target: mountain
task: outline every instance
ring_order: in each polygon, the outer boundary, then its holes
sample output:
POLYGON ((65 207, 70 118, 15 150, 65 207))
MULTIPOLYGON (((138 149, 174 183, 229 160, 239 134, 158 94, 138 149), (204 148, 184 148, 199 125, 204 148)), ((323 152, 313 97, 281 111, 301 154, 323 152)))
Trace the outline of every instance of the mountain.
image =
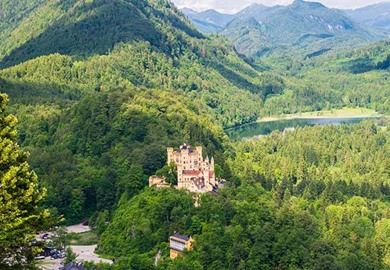
POLYGON ((234 15, 224 14, 220 13, 212 9, 201 12, 197 12, 191 9, 185 8, 181 10, 192 22, 193 22, 197 29, 204 33, 210 34, 211 33, 216 33, 222 30, 225 25, 230 22, 234 15))
POLYGON ((259 4, 254 4, 233 15, 216 15, 216 11, 207 11, 203 13, 195 13, 191 11, 184 11, 197 28, 203 33, 213 33, 217 32, 225 36, 234 44, 237 51, 248 56, 257 56, 273 54, 286 54, 290 56, 314 57, 333 49, 342 48, 347 48, 351 46, 361 45, 384 38, 384 34, 374 30, 367 23, 359 23, 352 19, 341 10, 329 9, 320 3, 297 0, 287 7, 278 5, 269 7, 259 4))
POLYGON ((148 42, 155 46, 160 46, 160 42, 167 39, 167 35, 156 25, 163 25, 169 20, 170 24, 182 30, 191 36, 202 37, 200 33, 183 22, 180 14, 168 14, 162 18, 161 11, 152 12, 153 5, 135 1, 112 1, 112 3, 102 0, 94 1, 90 3, 81 4, 77 1, 48 2, 41 4, 22 24, 11 33, 11 37, 2 43, 0 47, 5 48, 0 58, 3 58, 0 66, 4 67, 13 65, 45 54, 58 53, 81 56, 86 56, 96 54, 103 54, 113 49, 115 44, 122 42, 127 42, 143 40, 148 42))
POLYGON ((245 8, 234 15, 234 18, 243 19, 247 19, 252 17, 258 21, 262 21, 275 11, 280 10, 278 9, 283 9, 284 7, 279 5, 271 6, 266 6, 261 4, 257 4, 255 3, 245 8))
POLYGON ((264 110, 274 110, 273 108, 278 107, 281 113, 299 113, 295 108, 306 106, 311 106, 312 108, 325 109, 324 105, 319 105, 328 102, 333 106, 341 108, 347 107, 370 108, 382 114, 387 115, 390 111, 390 92, 388 86, 388 79, 390 67, 390 40, 376 42, 376 43, 365 46, 347 50, 333 51, 319 56, 306 59, 300 59, 288 60, 282 55, 262 59, 275 64, 281 70, 286 74, 285 80, 293 83, 289 87, 292 91, 284 91, 283 94, 271 97, 267 99, 264 105, 264 110))
MULTIPOLYGON (((325 55, 310 59, 268 58, 270 64, 252 60, 241 55, 222 37, 215 35, 206 36, 197 31, 182 13, 167 0, 68 0, 39 2, 31 0, 34 5, 22 14, 9 12, 3 24, 8 33, 0 42, 0 92, 7 92, 11 101, 6 113, 14 113, 19 120, 17 139, 22 147, 31 153, 20 158, 23 163, 26 159, 39 177, 40 186, 48 191, 42 207, 50 209, 53 219, 65 217, 65 224, 76 224, 86 219, 100 239, 96 251, 116 260, 113 266, 85 264, 85 268, 153 269, 388 269, 389 226, 390 189, 388 179, 390 136, 389 124, 381 125, 371 121, 355 126, 305 127, 252 140, 232 143, 223 129, 256 121, 259 116, 271 116, 281 113, 295 113, 326 110, 348 106, 358 107, 363 106, 389 113, 389 90, 388 83, 389 43, 383 43, 374 48, 362 48, 336 56, 328 61, 325 55), (148 176, 166 170, 167 146, 176 147, 184 142, 203 147, 204 154, 215 157, 215 172, 228 182, 217 192, 195 195, 183 190, 148 187, 148 176), (169 259, 169 236, 176 232, 194 237, 195 245, 175 260, 169 259)), ((263 23, 252 16, 247 22, 259 35, 264 32, 263 23)), ((1 176, 3 182, 15 182, 23 171, 14 171, 1 176)), ((13 1, 3 1, 6 10, 25 10, 13 1)), ((0 269, 9 269, 9 253, 5 250, 0 269)), ((5 224, 5 235, 17 228, 18 219, 12 226, 5 224)), ((17 119, 7 116, 3 120, 13 126, 17 119)), ((8 149, 4 149, 5 161, 14 157, 8 149)), ((274 41, 262 35, 265 42, 274 41)), ((10 194, 20 191, 16 186, 10 194)))
POLYGON ((353 10, 344 10, 348 15, 355 20, 363 24, 383 31, 389 35, 390 33, 390 2, 384 2, 380 3, 353 10))
POLYGON ((181 10, 180 8, 181 12, 182 12, 187 16, 198 14, 198 12, 190 8, 182 8, 181 10))
POLYGON ((261 55, 269 51, 286 52, 291 55, 317 55, 332 49, 346 47, 353 45, 362 44, 373 41, 379 38, 356 23, 342 12, 334 9, 330 9, 319 3, 296 0, 290 5, 285 7, 279 6, 268 8, 261 6, 241 12, 241 16, 236 17, 233 21, 229 23, 221 33, 234 43, 238 52, 248 55, 261 55))
POLYGON ((266 75, 258 71, 251 62, 237 54, 232 46, 220 37, 206 37, 195 29, 177 8, 165 0, 142 1, 136 0, 64 0, 39 2, 21 18, 8 25, 9 37, 0 42, 0 91, 8 94, 12 103, 8 110, 20 119, 20 144, 31 153, 30 163, 49 192, 45 205, 66 217, 68 223, 79 222, 83 217, 104 211, 112 211, 124 192, 131 197, 142 189, 147 183, 147 177, 165 164, 166 146, 187 143, 205 146, 205 151, 218 158, 222 168, 229 174, 223 155, 226 139, 223 129, 257 120, 263 101, 275 92, 282 91, 283 82, 270 72, 266 75))

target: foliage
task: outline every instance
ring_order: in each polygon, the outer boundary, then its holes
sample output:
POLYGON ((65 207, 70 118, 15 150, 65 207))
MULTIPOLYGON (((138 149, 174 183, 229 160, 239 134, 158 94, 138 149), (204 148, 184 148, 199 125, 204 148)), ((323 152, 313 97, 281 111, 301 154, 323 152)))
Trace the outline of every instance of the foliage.
POLYGON ((98 236, 93 232, 86 232, 82 233, 70 233, 66 235, 67 241, 68 244, 71 245, 84 246, 88 246, 97 244, 98 240, 98 236))
MULTIPOLYGON (((384 42, 371 47, 337 54, 332 52, 314 54, 310 59, 290 59, 282 55, 255 61, 241 56, 220 36, 206 37, 196 31, 167 0, 138 1, 133 0, 97 1, 65 0, 41 2, 32 0, 25 10, 16 3, 7 2, 4 18, 15 18, 15 23, 0 23, 11 38, 0 39, 2 64, 0 72, 0 90, 11 95, 13 103, 9 110, 21 118, 19 142, 32 153, 29 162, 40 177, 40 184, 48 190, 48 196, 41 204, 61 214, 65 214, 67 223, 76 223, 88 216, 94 232, 99 236, 99 252, 117 259, 113 266, 98 266, 110 269, 153 269, 153 258, 160 249, 163 255, 157 269, 384 269, 390 265, 388 208, 390 204, 389 169, 389 125, 379 126, 371 122, 355 126, 300 128, 290 133, 273 133, 265 138, 237 143, 232 147, 222 128, 248 123, 261 116, 336 108, 366 106, 384 113, 389 112, 389 95, 387 81, 388 44, 384 42), (227 187, 213 194, 194 195, 182 190, 146 188, 148 176, 155 173, 168 178, 171 183, 175 182, 175 168, 166 163, 166 147, 184 143, 204 146, 205 153, 216 158, 216 174, 228 180, 227 187), (168 258, 168 237, 175 232, 194 236, 195 244, 183 257, 173 261, 168 258), (20 16, 10 15, 11 7, 21 11, 20 16)), ((3 119, 11 148, 1 148, 4 153, 14 159, 35 192, 37 183, 15 143, 14 118, 8 116, 3 119)), ((42 198, 37 190, 31 206, 37 213, 37 220, 43 212, 34 205, 42 198)), ((327 36, 307 37, 306 42, 327 36)), ((9 211, 16 214, 13 203, 9 211)), ((10 223, 24 221, 11 218, 10 223)), ((70 235, 74 239, 82 236, 70 235)))
POLYGON ((233 170, 233 177, 240 179, 240 186, 221 189, 215 195, 205 194, 199 197, 199 207, 194 207, 190 195, 173 189, 146 189, 129 201, 122 200, 111 223, 101 239, 101 251, 117 257, 126 265, 140 265, 152 270, 151 259, 160 249, 164 257, 159 261, 157 269, 314 269, 356 269, 360 264, 363 268, 388 269, 386 241, 388 213, 387 209, 390 205, 388 176, 389 158, 388 126, 382 128, 368 122, 354 126, 336 126, 304 128, 285 134, 273 133, 265 138, 237 143, 230 164, 233 170), (193 236, 195 240, 193 248, 182 257, 173 261, 169 259, 168 238, 174 231, 193 236), (308 139, 315 137, 316 141, 308 139))
POLYGON ((194 145, 204 145, 209 154, 215 156, 225 172, 229 172, 222 156, 224 136, 222 129, 214 125, 208 116, 198 115, 202 108, 195 103, 170 97, 168 93, 161 91, 132 88, 120 89, 88 95, 61 116, 61 120, 53 120, 57 127, 43 121, 43 129, 38 129, 36 134, 47 138, 49 140, 37 141, 28 147, 35 158, 30 163, 45 180, 41 182, 49 191, 45 204, 51 208, 57 208, 60 213, 64 213, 68 223, 76 223, 97 211, 97 228, 100 234, 109 216, 103 219, 98 212, 112 211, 124 192, 130 199, 147 185, 148 176, 153 174, 166 163, 166 146, 180 145, 183 140, 194 145), (51 131, 45 128, 50 126, 51 131))
POLYGON ((386 115, 389 111, 390 93, 387 86, 388 75, 387 60, 389 53, 389 41, 383 41, 372 45, 351 50, 329 52, 321 56, 310 59, 277 57, 263 58, 259 64, 267 64, 282 71, 285 84, 283 93, 271 96, 265 101, 264 106, 261 110, 260 115, 275 115, 335 109, 339 109, 345 107, 357 107, 370 108, 386 115))
MULTIPOLYGON (((45 55, 0 71, 0 90, 9 93, 13 99, 11 110, 21 118, 22 122, 19 142, 32 153, 31 164, 42 179, 42 185, 46 187, 49 195, 45 202, 52 210, 65 215, 67 223, 76 223, 96 212, 96 217, 108 210, 110 214, 104 219, 109 219, 120 197, 125 193, 130 198, 139 192, 147 183, 147 178, 165 163, 165 150, 168 145, 175 146, 185 142, 202 145, 216 157, 225 175, 229 173, 224 162, 223 153, 224 134, 219 125, 230 126, 256 120, 262 102, 263 90, 263 80, 257 78, 258 72, 238 57, 226 42, 219 38, 207 39, 190 27, 182 16, 167 2, 163 5, 153 1, 95 1, 91 4, 85 1, 61 1, 60 3, 50 2, 40 5, 30 13, 30 20, 26 20, 15 31, 15 35, 28 40, 15 42, 3 63, 8 66, 37 56, 22 52, 28 47, 34 53, 45 55), (138 37, 133 33, 128 33, 123 25, 113 31, 117 35, 123 35, 131 40, 114 40, 102 34, 95 35, 99 44, 110 47, 109 51, 97 51, 81 46, 90 46, 91 42, 78 42, 86 39, 82 33, 91 31, 90 27, 104 27, 106 16, 112 16, 118 8, 126 12, 134 12, 139 14, 131 21, 120 12, 117 19, 137 24, 145 20, 166 38, 155 42, 148 38, 148 31, 140 31, 138 37), (42 42, 59 36, 64 27, 69 30, 63 41, 42 42), (36 38, 28 38, 28 29, 36 34, 36 38), (72 41, 73 34, 80 37, 77 43, 72 41), (29 26, 36 21, 38 28, 29 26), (43 13, 51 16, 42 17, 43 13), (61 50, 66 47, 68 52, 61 50)), ((99 235, 104 229, 106 220, 98 226, 99 235)))
POLYGON ((66 265, 71 262, 75 262, 77 257, 77 256, 73 251, 71 247, 67 247, 65 251, 65 257, 63 261, 63 264, 66 265))
POLYGON ((160 177, 164 177, 167 183, 169 183, 172 185, 177 185, 177 168, 174 162, 169 163, 171 164, 164 165, 164 167, 158 170, 157 169, 156 175, 160 177))
POLYGON ((53 235, 50 240, 51 240, 51 246, 59 250, 64 250, 66 247, 68 243, 67 242, 68 234, 67 236, 67 231, 66 227, 60 226, 62 227, 58 227, 58 228, 53 235))
POLYGON ((144 253, 148 254, 147 258, 151 266, 152 257, 156 253, 160 245, 168 239, 169 235, 176 231, 181 231, 186 228, 191 221, 191 217, 195 209, 193 197, 184 191, 178 191, 174 189, 163 189, 159 191, 147 188, 140 194, 128 200, 124 196, 119 203, 119 207, 106 231, 102 234, 98 252, 116 257, 127 257, 130 261, 145 260, 145 258, 141 258, 144 253), (134 257, 129 257, 129 254, 134 254, 134 257))
POLYGON ((38 188, 38 183, 36 174, 30 170, 27 160, 28 154, 20 151, 19 146, 16 141, 17 134, 15 130, 17 119, 12 115, 6 115, 4 112, 8 99, 6 95, 0 93, 0 201, 1 205, 0 212, 0 267, 7 267, 7 264, 11 265, 25 265, 26 268, 34 260, 34 251, 30 241, 33 233, 47 225, 45 219, 49 216, 47 211, 38 206, 45 194, 45 190, 38 188))

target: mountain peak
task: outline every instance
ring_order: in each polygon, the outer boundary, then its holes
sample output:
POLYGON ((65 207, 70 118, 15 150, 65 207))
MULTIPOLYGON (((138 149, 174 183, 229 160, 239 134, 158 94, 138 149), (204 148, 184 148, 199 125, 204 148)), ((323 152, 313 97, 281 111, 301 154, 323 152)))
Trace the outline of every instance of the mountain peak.
POLYGON ((269 7, 261 4, 255 3, 245 8, 239 12, 234 16, 237 18, 246 18, 253 17, 260 21, 261 20, 271 11, 278 7, 279 6, 269 7))
POLYGON ((193 15, 198 14, 198 12, 190 8, 184 7, 186 8, 179 9, 186 15, 193 15))
POLYGON ((268 8, 264 5, 259 3, 254 3, 252 4, 246 8, 268 8))
POLYGON ((200 13, 206 14, 217 15, 223 15, 221 14, 225 15, 222 13, 221 13, 214 9, 210 9, 206 10, 200 13))
POLYGON ((254 3, 249 6, 243 9, 236 14, 242 13, 251 12, 253 12, 251 13, 262 11, 268 8, 270 8, 262 4, 256 3, 254 3))
POLYGON ((317 8, 325 8, 327 7, 318 2, 313 2, 301 0, 295 0, 291 5, 291 7, 308 8, 314 9, 317 8))

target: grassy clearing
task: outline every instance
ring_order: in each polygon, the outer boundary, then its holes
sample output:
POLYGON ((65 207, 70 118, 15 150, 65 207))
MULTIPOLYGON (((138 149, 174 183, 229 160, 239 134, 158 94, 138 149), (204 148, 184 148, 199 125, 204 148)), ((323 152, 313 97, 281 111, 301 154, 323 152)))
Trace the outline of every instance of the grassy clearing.
POLYGON ((66 236, 69 245, 74 245, 85 246, 94 245, 98 243, 99 239, 96 233, 95 233, 91 231, 87 231, 89 232, 79 233, 70 233, 66 236))
POLYGON ((327 110, 311 112, 292 114, 277 116, 265 117, 258 120, 260 122, 264 122, 281 120, 296 119, 321 118, 335 118, 358 117, 378 117, 382 116, 375 111, 370 109, 364 108, 342 108, 344 109, 331 110, 327 110))

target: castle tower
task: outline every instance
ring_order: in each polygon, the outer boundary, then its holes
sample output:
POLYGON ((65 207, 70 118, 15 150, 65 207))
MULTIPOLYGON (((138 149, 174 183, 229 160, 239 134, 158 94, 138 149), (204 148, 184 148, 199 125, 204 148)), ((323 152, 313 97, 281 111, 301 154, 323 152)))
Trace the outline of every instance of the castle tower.
POLYGON ((197 146, 196 149, 197 155, 198 153, 198 157, 197 157, 201 163, 203 161, 202 148, 202 146, 197 146))
POLYGON ((167 164, 170 164, 171 162, 175 162, 174 159, 174 151, 172 147, 168 147, 167 150, 167 164))

